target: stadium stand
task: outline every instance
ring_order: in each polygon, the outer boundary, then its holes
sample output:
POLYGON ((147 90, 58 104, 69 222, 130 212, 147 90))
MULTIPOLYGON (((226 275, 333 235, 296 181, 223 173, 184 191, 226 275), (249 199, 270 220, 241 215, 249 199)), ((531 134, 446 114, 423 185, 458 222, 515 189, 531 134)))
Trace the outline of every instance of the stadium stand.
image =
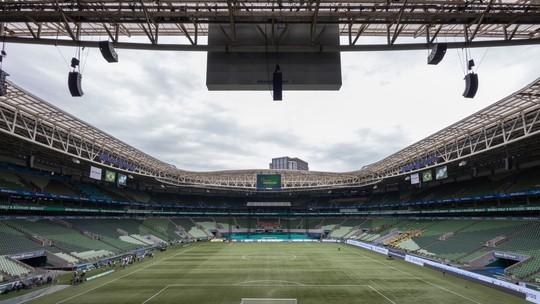
POLYGON ((53 241, 53 246, 60 249, 65 252, 82 252, 94 249, 100 249, 114 251, 115 248, 98 240, 92 239, 82 234, 77 231, 48 220, 28 221, 30 220, 10 220, 9 223, 14 226, 19 227, 20 231, 25 231, 32 235, 42 236, 49 240, 53 241))
POLYGON ((204 230, 201 226, 196 223, 190 218, 172 218, 173 222, 180 226, 193 238, 198 239, 202 239, 207 238, 209 237, 209 233, 204 230))
POLYGON ((34 190, 28 187, 22 182, 18 176, 12 173, 8 172, 1 172, 0 175, 0 187, 7 189, 16 190, 31 191, 34 190))
POLYGON ((80 183, 74 183, 75 187, 88 198, 99 200, 111 200, 113 199, 102 191, 102 190, 95 186, 90 184, 80 183))
POLYGON ((63 159, 42 151, 45 156, 36 158, 36 165, 32 168, 23 162, 0 160, 0 191, 0 207, 7 215, 0 220, 0 256, 44 250, 69 264, 81 264, 168 242, 203 240, 214 238, 225 239, 232 233, 272 233, 308 235, 313 239, 326 238, 342 240, 354 239, 474 269, 484 267, 479 261, 496 251, 525 256, 524 261, 505 264, 503 274, 508 279, 533 282, 540 277, 540 226, 536 220, 540 212, 540 178, 536 155, 525 156, 527 165, 505 169, 500 159, 488 158, 468 161, 475 164, 475 173, 471 174, 471 167, 448 165, 455 175, 444 180, 424 183, 416 187, 399 177, 362 189, 334 189, 332 193, 311 191, 283 196, 279 193, 263 194, 261 201, 291 201, 291 208, 252 209, 246 206, 246 202, 256 201, 256 193, 209 189, 188 189, 168 187, 151 178, 135 178, 124 186, 88 178, 88 165, 75 165, 71 159, 63 159))
POLYGON ((5 221, 0 221, 0 254, 8 254, 26 252, 39 250, 44 248, 36 241, 34 241, 26 237, 25 234, 5 224, 5 221))
POLYGON ((508 234, 518 229, 524 224, 523 222, 503 221, 481 221, 468 226, 462 229, 445 239, 438 239, 434 242, 422 248, 429 253, 451 260, 458 260, 462 257, 467 255, 474 251, 480 250, 486 242, 498 236, 508 234))
POLYGON ((76 220, 68 220, 73 226, 83 232, 86 232, 94 236, 104 243, 107 244, 116 249, 114 252, 129 250, 137 248, 131 243, 122 241, 118 232, 114 221, 103 219, 78 219, 76 220))
POLYGON ((12 277, 21 277, 27 275, 33 271, 33 269, 21 263, 11 259, 9 257, 5 256, 0 256, 0 271, 12 277))
POLYGON ((147 227, 156 233, 159 233, 158 237, 159 236, 169 240, 177 240, 181 239, 180 235, 176 232, 178 231, 177 227, 174 223, 167 218, 148 218, 143 221, 143 225, 147 227))

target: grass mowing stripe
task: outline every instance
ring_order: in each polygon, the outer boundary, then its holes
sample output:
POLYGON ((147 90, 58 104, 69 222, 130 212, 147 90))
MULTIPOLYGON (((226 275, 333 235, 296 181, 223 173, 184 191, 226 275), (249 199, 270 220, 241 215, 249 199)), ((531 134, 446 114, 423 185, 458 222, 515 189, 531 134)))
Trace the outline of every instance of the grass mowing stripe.
MULTIPOLYGON (((407 275, 412 278, 420 281, 437 288, 453 294, 458 296, 462 298, 477 304, 483 304, 473 299, 448 289, 444 287, 417 277, 410 273, 397 268, 391 265, 384 263, 366 255, 359 253, 354 253, 356 254, 363 257, 367 258, 379 264, 383 265, 399 272, 407 275)), ((350 248, 353 249, 357 249, 357 247, 353 247, 355 248, 350 248)))
POLYGON ((145 304, 151 300, 156 297, 168 288, 171 285, 168 285, 164 287, 156 293, 142 303, 143 304, 145 304))
POLYGON ((368 287, 380 295, 388 301, 393 304, 397 304, 394 301, 390 299, 378 290, 372 286, 371 285, 367 285, 368 287))
POLYGON ((97 304, 152 304, 165 303, 188 304, 224 304, 239 303, 241 298, 296 298, 304 304, 411 304, 426 303, 449 304, 525 304, 524 299, 451 276, 443 276, 435 271, 400 261, 385 261, 385 256, 367 252, 360 249, 341 245, 341 252, 335 244, 317 244, 317 247, 303 244, 237 244, 233 246, 208 242, 195 244, 190 247, 178 247, 126 269, 110 277, 76 287, 52 296, 46 296, 33 303, 40 304, 97 304), (262 257, 257 261, 243 261, 242 256, 262 257), (277 264, 275 256, 294 256, 298 259, 283 258, 277 264))
POLYGON ((370 285, 364 284, 306 284, 296 283, 300 285, 273 284, 240 284, 235 284, 170 284, 165 287, 283 287, 292 288, 290 287, 298 288, 305 287, 303 288, 322 287, 367 287, 370 285))
POLYGON ((129 273, 123 275, 119 277, 106 282, 95 287, 69 297, 60 301, 56 302, 56 304, 61 304, 85 294, 107 285, 120 279, 121 279, 145 269, 169 258, 177 256, 184 252, 191 250, 196 247, 192 246, 189 246, 189 247, 171 256, 167 256, 155 261, 155 262, 149 264, 129 273))

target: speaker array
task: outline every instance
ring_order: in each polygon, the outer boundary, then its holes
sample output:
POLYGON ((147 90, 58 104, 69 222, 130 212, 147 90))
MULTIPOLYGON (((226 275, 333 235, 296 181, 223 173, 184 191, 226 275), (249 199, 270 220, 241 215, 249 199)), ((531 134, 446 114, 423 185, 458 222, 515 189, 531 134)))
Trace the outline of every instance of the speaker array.
POLYGON ((75 97, 79 97, 83 96, 82 84, 82 76, 79 72, 75 71, 71 71, 73 72, 69 72, 68 79, 68 84, 69 90, 72 96, 75 97))
POLYGON ((273 74, 273 82, 272 80, 273 88, 273 100, 276 101, 281 101, 282 99, 283 82, 282 73, 278 64, 273 74))
POLYGON ((447 50, 447 44, 445 43, 438 43, 434 45, 433 46, 427 60, 428 64, 432 65, 436 65, 441 62, 445 55, 447 50))
POLYGON ((478 88, 478 74, 471 72, 466 75, 464 79, 466 84, 465 90, 463 93, 463 97, 468 98, 472 98, 476 95, 478 88))
POLYGON ((100 41, 99 44, 99 48, 102 55, 105 59, 107 62, 112 63, 118 62, 118 55, 115 50, 113 44, 109 41, 100 41))
POLYGON ((7 81, 6 77, 10 75, 1 69, 0 70, 0 96, 5 96, 7 93, 8 88, 7 85, 7 81))

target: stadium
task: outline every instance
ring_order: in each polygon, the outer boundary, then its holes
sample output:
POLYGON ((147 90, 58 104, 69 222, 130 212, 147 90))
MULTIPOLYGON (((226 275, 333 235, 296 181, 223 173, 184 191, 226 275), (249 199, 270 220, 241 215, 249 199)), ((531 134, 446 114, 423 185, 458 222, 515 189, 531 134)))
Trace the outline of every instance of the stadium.
MULTIPOLYGON (((206 97, 220 99, 246 95, 212 95, 214 91, 269 91, 280 106, 288 107, 288 98, 309 98, 288 91, 330 91, 330 99, 348 83, 342 54, 360 52, 425 51, 429 65, 437 65, 454 48, 464 66, 465 98, 474 98, 477 93, 498 89, 493 82, 479 88, 478 56, 472 59, 470 49, 538 48, 540 41, 540 3, 536 1, 362 1, 319 0, 315 1, 107 1, 28 1, 3 1, 0 7, 0 36, 3 44, 0 64, 0 304, 31 303, 92 303, 311 304, 334 303, 346 304, 469 303, 481 304, 540 303, 540 79, 536 70, 526 85, 438 130, 431 128, 431 135, 403 146, 370 163, 353 163, 355 170, 309 170, 307 162, 297 158, 273 158, 269 169, 244 169, 238 163, 225 170, 187 170, 153 155, 162 146, 156 143, 152 153, 136 147, 143 131, 131 130, 130 141, 110 134, 116 122, 94 126, 71 110, 100 108, 110 111, 105 104, 60 107, 63 95, 40 89, 35 82, 53 88, 57 78, 26 78, 7 62, 20 55, 19 63, 41 58, 33 47, 75 49, 69 68, 66 91, 75 99, 81 97, 87 49, 97 49, 109 64, 130 52, 198 52, 206 55, 206 97), (27 47, 36 57, 24 55, 27 47), (14 45, 19 51, 6 55, 14 45)), ((121 97, 140 88, 127 85, 116 90, 121 97)), ((125 115, 143 128, 143 119, 126 111, 125 115)), ((84 88, 88 97, 102 88, 93 85, 84 88)), ((430 83, 419 83, 413 90, 426 90, 430 83)), ((255 121, 271 114, 254 112, 255 121)), ((99 80, 104 88, 108 79, 104 72, 99 80)), ((370 102, 361 106, 369 114, 370 102)), ((149 92, 158 101, 159 92, 149 92)), ((385 140, 398 141, 397 135, 385 140)), ((27 73, 40 73, 38 68, 27 73)))

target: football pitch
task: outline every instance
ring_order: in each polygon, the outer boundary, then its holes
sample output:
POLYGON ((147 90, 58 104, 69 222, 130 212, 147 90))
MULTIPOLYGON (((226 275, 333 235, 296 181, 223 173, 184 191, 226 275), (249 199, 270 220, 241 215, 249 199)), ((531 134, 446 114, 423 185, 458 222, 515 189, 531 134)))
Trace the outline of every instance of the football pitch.
MULTIPOLYGON (((179 248, 171 249, 143 262, 101 278, 59 292, 39 299, 31 303, 82 304, 130 303, 145 304, 171 303, 178 304, 240 304, 243 299, 294 299, 300 304, 321 304, 325 303, 354 304, 416 304, 420 303, 491 304, 527 303, 521 298, 474 283, 399 260, 387 260, 384 256, 351 246, 326 243, 201 243, 179 248)), ((289 303, 284 300, 264 303, 289 303)))

